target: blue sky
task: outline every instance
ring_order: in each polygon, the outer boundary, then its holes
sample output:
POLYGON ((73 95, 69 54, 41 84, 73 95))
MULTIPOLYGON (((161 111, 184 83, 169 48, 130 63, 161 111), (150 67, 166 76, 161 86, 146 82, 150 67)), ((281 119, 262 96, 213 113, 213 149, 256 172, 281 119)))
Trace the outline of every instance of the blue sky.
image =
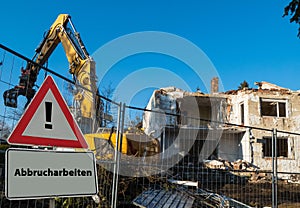
MULTIPOLYGON (((28 57, 32 57, 35 49, 41 40, 44 31, 48 29, 59 13, 67 13, 72 16, 72 20, 81 36, 88 50, 92 54, 105 44, 119 37, 133 33, 147 31, 159 31, 177 35, 193 43, 205 53, 214 65, 226 90, 236 89, 243 80, 247 80, 252 88, 255 81, 266 81, 295 90, 300 89, 299 79, 300 63, 299 59, 300 41, 297 37, 297 26, 289 23, 289 18, 282 18, 283 10, 289 1, 260 0, 247 0, 243 1, 229 0, 160 1, 156 0, 148 1, 141 0, 119 1, 73 1, 67 0, 58 2, 54 1, 5 1, 1 3, 1 14, 2 18, 0 34, 0 42, 28 57)), ((120 61, 113 67, 100 84, 100 88, 111 82, 116 87, 128 74, 141 69, 153 67, 167 69, 173 72, 187 82, 191 90, 195 90, 199 86, 202 91, 207 92, 201 81, 194 76, 185 64, 171 57, 154 54, 137 54, 120 61)), ((49 60, 49 68, 67 76, 68 72, 68 63, 60 46, 49 60)), ((144 107, 153 89, 150 87, 134 95, 135 99, 131 104, 144 107)), ((150 75, 139 82, 146 82, 157 77, 160 73, 150 75)), ((101 75, 101 65, 95 57, 97 64, 97 74, 101 75)), ((176 86, 177 82, 172 83, 170 78, 166 77, 166 84, 176 86)), ((119 94, 115 96, 121 99, 119 94)), ((133 88, 136 83, 132 83, 133 88)))

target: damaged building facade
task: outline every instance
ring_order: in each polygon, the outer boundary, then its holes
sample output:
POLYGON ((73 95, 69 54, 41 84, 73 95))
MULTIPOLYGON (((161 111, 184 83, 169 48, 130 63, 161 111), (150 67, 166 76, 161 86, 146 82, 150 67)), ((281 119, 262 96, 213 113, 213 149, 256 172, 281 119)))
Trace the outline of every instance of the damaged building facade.
MULTIPOLYGON (((300 132, 300 92, 294 91, 265 82, 256 83, 257 89, 249 89, 247 88, 225 92, 218 92, 218 79, 212 79, 211 94, 206 94, 199 92, 187 92, 173 87, 160 89, 155 91, 152 96, 147 107, 149 109, 164 112, 165 114, 146 112, 143 121, 143 126, 147 135, 157 138, 160 142, 162 152, 169 150, 168 156, 170 156, 170 152, 176 154, 182 151, 187 155, 186 149, 181 146, 190 147, 188 154, 198 161, 209 159, 220 159, 230 161, 244 160, 253 164, 263 170, 271 170, 272 166, 272 132, 262 129, 276 129, 287 132, 300 132), (191 134, 191 129, 198 133, 191 134), (196 117, 201 119, 192 119, 196 117)), ((299 136, 293 134, 277 132, 277 145, 278 171, 300 171, 300 145, 299 136)))
MULTIPOLYGON (((247 126, 251 126, 266 129, 275 129, 286 132, 291 132, 295 133, 300 132, 300 92, 283 88, 267 82, 254 83, 258 86, 257 89, 246 89, 230 91, 224 94, 227 100, 227 116, 228 122, 247 126)), ((243 133, 231 138, 239 145, 241 155, 237 154, 237 158, 226 158, 229 152, 235 151, 233 147, 227 147, 221 144, 227 143, 225 139, 220 141, 220 148, 223 150, 219 156, 228 159, 243 159, 256 165, 262 169, 267 170, 271 170, 272 166, 272 134, 268 131, 253 129, 249 128, 245 128, 243 133)), ((300 171, 300 157, 299 153, 300 147, 300 143, 299 136, 293 134, 277 132, 277 144, 278 172, 287 172, 300 171)), ((243 129, 243 127, 239 127, 236 129, 243 129)))

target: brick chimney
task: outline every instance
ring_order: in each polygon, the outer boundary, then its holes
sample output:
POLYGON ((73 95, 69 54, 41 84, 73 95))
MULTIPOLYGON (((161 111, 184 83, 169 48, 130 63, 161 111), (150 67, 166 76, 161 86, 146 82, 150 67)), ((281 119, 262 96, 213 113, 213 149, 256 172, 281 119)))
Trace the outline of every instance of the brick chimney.
POLYGON ((219 92, 219 81, 218 77, 213 77, 211 81, 211 92, 209 93, 213 94, 219 92))

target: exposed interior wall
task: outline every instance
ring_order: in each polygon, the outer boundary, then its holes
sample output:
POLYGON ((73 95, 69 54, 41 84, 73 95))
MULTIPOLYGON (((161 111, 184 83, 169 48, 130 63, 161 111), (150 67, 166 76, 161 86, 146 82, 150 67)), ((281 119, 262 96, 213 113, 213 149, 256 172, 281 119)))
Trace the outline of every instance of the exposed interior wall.
POLYGON ((244 135, 244 133, 227 133, 225 132, 223 133, 218 146, 218 157, 221 159, 226 160, 231 162, 235 161, 239 159, 244 159, 243 154, 242 139, 244 135))
POLYGON ((207 129, 183 128, 165 128, 162 135, 161 144, 161 149, 163 153, 162 156, 163 159, 175 156, 183 156, 183 155, 188 157, 190 162, 201 162, 208 159, 217 159, 217 149, 219 141, 218 138, 221 132, 213 132, 207 129))

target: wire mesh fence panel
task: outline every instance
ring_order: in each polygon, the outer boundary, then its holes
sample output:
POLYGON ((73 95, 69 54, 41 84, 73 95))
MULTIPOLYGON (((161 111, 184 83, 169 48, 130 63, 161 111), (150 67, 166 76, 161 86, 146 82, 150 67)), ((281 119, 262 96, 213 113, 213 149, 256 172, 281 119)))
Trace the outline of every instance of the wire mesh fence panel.
POLYGON ((278 197, 278 207, 300 207, 300 197, 299 199, 300 193, 300 189, 299 180, 300 174, 298 173, 280 173, 279 175, 278 188, 278 193, 277 191, 278 197), (289 178, 289 180, 282 180, 279 178, 289 178))
POLYGON ((160 158, 160 148, 159 139, 155 138, 144 133, 142 126, 144 110, 134 110, 127 107, 124 110, 124 128, 121 142, 122 148, 126 148, 126 154, 124 150, 120 156, 119 166, 120 166, 119 172, 118 185, 117 203, 118 207, 126 207, 130 206, 135 207, 132 202, 136 197, 149 189, 163 185, 164 176, 162 177, 161 173, 165 167, 160 158))
MULTIPOLYGON (((300 146, 299 133, 295 132, 276 129, 278 125, 283 127, 288 126, 291 118, 287 118, 287 102, 277 101, 266 99, 260 99, 261 103, 255 110, 260 109, 262 115, 258 120, 263 122, 264 129, 253 125, 245 126, 251 116, 240 115, 236 117, 237 124, 228 122, 231 114, 226 115, 232 106, 224 105, 226 98, 222 97, 194 96, 188 95, 175 101, 162 94, 160 99, 168 100, 165 104, 156 100, 153 105, 144 109, 120 104, 99 95, 99 92, 91 92, 64 77, 55 76, 55 80, 72 114, 79 125, 90 150, 94 152, 96 157, 99 194, 93 197, 55 198, 55 207, 240 207, 300 207, 300 174, 300 160, 299 156, 300 146), (89 97, 93 116, 87 116, 82 108, 81 96, 89 97)), ((23 114, 27 99, 22 95, 18 100, 18 108, 9 108, 0 101, 0 180, 1 184, 0 207, 49 207, 52 201, 48 199, 28 200, 8 200, 5 196, 5 151, 9 146, 6 141, 10 133, 23 114)), ((0 94, 18 85, 20 69, 27 64, 25 60, 1 48, 0 53, 0 94)), ((41 85, 46 74, 42 71, 36 83, 37 87, 41 85)), ((250 108, 245 102, 238 106, 243 114, 250 108)), ((29 145, 22 148, 31 148, 29 145)))
MULTIPOLYGON (((0 104, 0 185, 1 183, 0 192, 1 190, 0 199, 0 207, 38 207, 42 208, 45 207, 49 207, 49 199, 41 199, 33 200, 35 199, 27 200, 8 200, 5 196, 5 151, 9 146, 6 141, 9 135, 18 121, 22 115, 27 99, 23 97, 18 100, 18 108, 10 108, 4 105, 5 98, 1 96, 2 98, 0 104)), ((19 83, 19 75, 22 68, 26 65, 26 61, 0 48, 0 94, 3 95, 4 91, 12 88, 19 83)), ((27 146, 22 148, 28 148, 27 146)))
POLYGON ((162 206, 171 207, 272 207, 276 198, 278 207, 298 207, 298 172, 279 174, 284 168, 282 164, 288 165, 296 161, 288 161, 292 158, 291 147, 293 152, 296 147, 294 141, 298 134, 289 133, 288 146, 282 141, 285 137, 277 138, 277 145, 268 140, 274 138, 274 133, 272 129, 264 129, 227 123, 209 121, 205 118, 196 118, 180 115, 180 119, 193 124, 188 126, 177 123, 167 125, 167 119, 177 121, 179 115, 168 114, 168 118, 159 111, 133 112, 142 110, 136 110, 129 106, 126 110, 126 115, 141 115, 142 118, 137 119, 129 116, 124 125, 125 131, 123 139, 125 138, 129 154, 135 156, 122 155, 120 162, 120 174, 118 190, 119 190, 118 201, 120 205, 126 204, 131 206, 158 207, 162 206), (159 124, 158 128, 146 129, 150 124, 155 125, 159 124), (147 115, 152 124, 144 123, 147 115), (277 161, 277 172, 273 161, 277 161), (276 145, 276 158, 273 152, 276 145), (133 118, 140 122, 132 122, 133 118), (153 118, 149 118, 150 113, 153 118), (151 132, 147 136, 146 132, 151 132), (295 146, 291 146, 291 141, 295 146))
MULTIPOLYGON (((92 149, 95 153, 98 171, 99 197, 100 198, 99 205, 101 207, 112 207, 114 202, 114 192, 116 185, 116 178, 117 174, 113 174, 116 172, 116 155, 119 151, 116 151, 119 137, 120 135, 119 122, 120 114, 120 105, 115 103, 106 103, 103 105, 110 105, 104 108, 109 110, 104 113, 108 114, 105 116, 110 118, 105 121, 105 126, 98 129, 96 133, 88 135, 88 137, 92 136, 94 143, 92 149)), ((125 149, 122 149, 121 152, 125 152, 125 149)))

